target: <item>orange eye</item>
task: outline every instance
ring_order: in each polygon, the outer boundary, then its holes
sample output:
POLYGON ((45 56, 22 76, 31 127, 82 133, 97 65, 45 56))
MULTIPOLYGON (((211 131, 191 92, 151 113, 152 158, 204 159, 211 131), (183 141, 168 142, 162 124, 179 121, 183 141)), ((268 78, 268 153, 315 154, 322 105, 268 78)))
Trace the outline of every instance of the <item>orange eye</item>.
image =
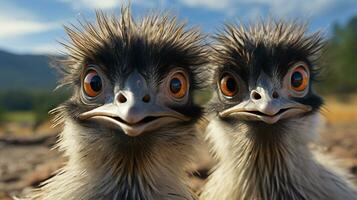
POLYGON ((237 81, 235 77, 227 73, 223 75, 220 82, 220 89, 223 94, 228 97, 232 97, 237 94, 238 90, 238 85, 237 81))
POLYGON ((186 94, 188 89, 188 82, 186 77, 183 73, 179 72, 175 74, 171 77, 171 79, 169 85, 169 90, 171 95, 176 98, 179 99, 183 98, 186 94))
POLYGON ((83 87, 85 94, 89 96, 90 97, 94 97, 98 95, 101 92, 102 88, 102 80, 101 78, 95 70, 89 70, 85 76, 84 80, 83 81, 83 87))
POLYGON ((304 67, 300 66, 301 67, 297 67, 293 72, 291 76, 291 82, 290 80, 291 88, 294 90, 298 92, 304 91, 307 88, 309 80, 308 74, 304 67))

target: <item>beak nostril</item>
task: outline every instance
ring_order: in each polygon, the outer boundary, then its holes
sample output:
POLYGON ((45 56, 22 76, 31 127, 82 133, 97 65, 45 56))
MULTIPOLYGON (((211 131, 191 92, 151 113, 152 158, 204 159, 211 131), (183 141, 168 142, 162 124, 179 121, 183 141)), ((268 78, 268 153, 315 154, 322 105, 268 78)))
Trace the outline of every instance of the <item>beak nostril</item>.
POLYGON ((150 102, 150 98, 151 100, 150 95, 146 94, 148 95, 146 95, 141 99, 146 103, 150 102))
POLYGON ((261 99, 261 95, 257 92, 254 91, 252 94, 252 98, 255 100, 257 100, 261 99))
POLYGON ((124 103, 128 100, 127 99, 123 94, 119 94, 118 99, 118 100, 120 103, 124 103))
POLYGON ((272 97, 276 99, 276 98, 280 97, 279 96, 278 92, 274 91, 272 95, 272 97))

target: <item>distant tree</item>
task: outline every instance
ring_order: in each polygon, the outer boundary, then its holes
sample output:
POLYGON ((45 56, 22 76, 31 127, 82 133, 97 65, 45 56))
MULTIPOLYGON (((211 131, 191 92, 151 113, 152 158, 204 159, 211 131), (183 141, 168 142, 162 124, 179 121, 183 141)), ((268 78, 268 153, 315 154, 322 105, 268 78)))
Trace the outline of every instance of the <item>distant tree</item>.
POLYGON ((33 102, 34 98, 36 95, 36 93, 32 91, 14 90, 10 90, 8 91, 2 91, 0 94, 0 105, 1 105, 9 111, 22 110, 20 111, 27 110, 31 110, 33 106, 33 102))
POLYGON ((70 96, 68 91, 62 91, 64 90, 54 92, 50 91, 43 91, 21 90, 11 90, 9 91, 1 91, 0 93, 0 121, 4 121, 4 117, 1 118, 4 114, 5 109, 10 112, 17 111, 29 111, 33 112, 35 116, 34 123, 34 128, 41 124, 45 121, 49 119, 48 111, 54 108, 70 96))
POLYGON ((327 66, 326 80, 325 81, 324 88, 320 88, 324 91, 331 92, 329 91, 341 93, 357 92, 357 16, 351 19, 345 26, 342 26, 337 24, 334 26, 333 35, 329 42, 327 52, 324 61, 327 66))
POLYGON ((67 99, 69 94, 65 91, 58 91, 54 92, 44 93, 36 95, 36 97, 33 102, 33 106, 32 110, 33 110, 35 114, 34 129, 36 128, 44 122, 47 121, 50 117, 48 113, 50 110, 56 107, 67 99))
POLYGON ((5 118, 5 109, 4 108, 0 106, 0 124, 4 122, 5 118))

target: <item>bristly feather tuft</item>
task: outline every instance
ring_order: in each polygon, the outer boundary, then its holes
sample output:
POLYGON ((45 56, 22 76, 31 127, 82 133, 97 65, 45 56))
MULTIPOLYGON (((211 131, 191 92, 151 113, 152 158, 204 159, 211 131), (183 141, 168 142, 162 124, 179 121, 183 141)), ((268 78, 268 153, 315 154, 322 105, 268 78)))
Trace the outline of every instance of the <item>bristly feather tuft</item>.
POLYGON ((79 27, 73 25, 64 27, 71 41, 62 44, 68 51, 65 59, 58 62, 57 67, 63 76, 60 86, 78 83, 80 74, 86 62, 96 61, 104 65, 111 64, 108 68, 116 66, 116 74, 134 67, 130 61, 136 55, 143 55, 142 61, 135 64, 142 65, 149 64, 163 68, 175 65, 188 67, 190 72, 194 73, 197 78, 193 84, 196 88, 200 88, 204 87, 204 80, 206 70, 197 66, 202 66, 207 63, 206 57, 207 51, 205 47, 205 36, 202 35, 197 28, 186 29, 186 24, 177 22, 177 18, 164 13, 155 13, 136 21, 132 16, 129 7, 123 7, 121 11, 121 16, 109 16, 100 11, 96 11, 96 23, 92 23, 82 20, 79 27), (161 63, 151 63, 150 56, 153 57, 161 63))
POLYGON ((286 49, 290 49, 300 53, 303 57, 308 58, 311 65, 312 77, 314 78, 319 75, 320 69, 316 64, 325 46, 325 42, 322 31, 314 32, 316 33, 307 34, 307 24, 300 22, 297 20, 289 21, 269 19, 263 20, 251 25, 237 24, 226 24, 223 30, 213 38, 220 44, 213 46, 214 52, 212 56, 212 61, 215 66, 220 66, 229 65, 245 67, 250 61, 254 60, 253 56, 255 49, 260 46, 264 46, 268 49, 272 50, 276 48, 286 49))

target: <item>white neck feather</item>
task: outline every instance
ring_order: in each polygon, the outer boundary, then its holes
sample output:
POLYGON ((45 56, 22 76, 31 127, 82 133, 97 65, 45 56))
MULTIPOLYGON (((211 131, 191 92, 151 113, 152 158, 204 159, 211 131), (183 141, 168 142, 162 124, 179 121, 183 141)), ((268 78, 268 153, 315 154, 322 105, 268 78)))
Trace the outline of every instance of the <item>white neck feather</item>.
POLYGON ((186 180, 185 168, 187 164, 191 159, 190 155, 194 149, 194 145, 197 139, 191 134, 180 134, 182 144, 178 145, 177 141, 147 141, 151 144, 143 144, 139 146, 123 146, 114 139, 97 133, 83 133, 84 129, 70 122, 66 122, 59 144, 59 148, 64 151, 69 160, 67 164, 60 173, 48 181, 48 184, 41 188, 34 199, 50 200, 55 199, 81 199, 85 200, 94 199, 143 199, 148 200, 167 199, 171 200, 180 199, 193 199, 194 196, 186 185, 186 180))
POLYGON ((276 133, 272 132, 268 133, 263 132, 256 133, 247 125, 243 123, 235 125, 235 128, 218 119, 212 120, 208 127, 207 137, 213 144, 213 151, 219 161, 219 163, 210 178, 200 199, 208 200, 221 199, 221 200, 240 199, 268 200, 269 199, 353 199, 353 192, 346 182, 316 162, 314 157, 308 147, 308 143, 314 138, 317 131, 319 116, 317 114, 297 120, 290 120, 287 125, 290 128, 276 133))

